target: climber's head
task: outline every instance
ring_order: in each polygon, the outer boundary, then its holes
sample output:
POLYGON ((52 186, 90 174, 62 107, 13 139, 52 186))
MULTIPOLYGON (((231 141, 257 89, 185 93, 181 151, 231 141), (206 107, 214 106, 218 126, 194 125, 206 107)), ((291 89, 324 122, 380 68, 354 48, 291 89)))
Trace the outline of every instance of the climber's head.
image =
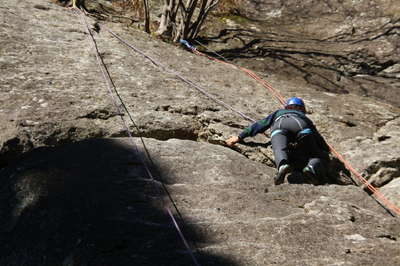
POLYGON ((306 110, 304 102, 301 98, 296 97, 292 97, 287 100, 285 105, 285 109, 289 109, 301 111, 301 112, 306 113, 306 110))

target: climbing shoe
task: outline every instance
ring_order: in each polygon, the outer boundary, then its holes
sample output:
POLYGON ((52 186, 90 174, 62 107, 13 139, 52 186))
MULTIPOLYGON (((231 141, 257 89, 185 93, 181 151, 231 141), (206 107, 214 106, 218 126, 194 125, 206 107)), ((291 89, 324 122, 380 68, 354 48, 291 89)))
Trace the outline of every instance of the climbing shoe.
POLYGON ((318 180, 312 168, 313 167, 307 166, 305 167, 304 167, 302 171, 304 176, 306 177, 307 181, 311 184, 317 184, 318 182, 318 180))
POLYGON ((285 178, 287 174, 291 171, 291 169, 290 165, 286 164, 284 164, 279 167, 278 172, 274 179, 274 183, 275 185, 279 185, 283 183, 284 183, 285 178))

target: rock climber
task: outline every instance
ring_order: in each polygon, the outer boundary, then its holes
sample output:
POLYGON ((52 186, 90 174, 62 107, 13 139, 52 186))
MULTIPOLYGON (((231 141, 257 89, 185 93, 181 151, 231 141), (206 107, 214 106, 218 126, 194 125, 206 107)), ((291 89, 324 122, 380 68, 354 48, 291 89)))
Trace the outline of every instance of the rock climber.
POLYGON ((329 147, 312 122, 306 115, 306 109, 303 99, 296 97, 287 99, 284 109, 277 110, 263 119, 256 122, 242 131, 238 136, 231 137, 225 142, 230 147, 247 137, 256 135, 265 131, 271 127, 271 142, 276 166, 278 170, 277 174, 274 179, 275 186, 284 183, 286 175, 295 170, 302 171, 305 176, 313 181, 318 180, 323 180, 327 173, 327 166, 329 158, 329 147))

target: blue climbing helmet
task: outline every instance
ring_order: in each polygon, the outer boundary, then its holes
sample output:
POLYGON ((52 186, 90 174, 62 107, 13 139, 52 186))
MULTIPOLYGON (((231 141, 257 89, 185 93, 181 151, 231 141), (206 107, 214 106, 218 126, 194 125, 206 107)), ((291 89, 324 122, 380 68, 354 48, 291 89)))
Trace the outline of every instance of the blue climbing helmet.
POLYGON ((297 97, 292 97, 287 100, 285 106, 286 109, 293 109, 290 107, 299 107, 304 113, 305 111, 305 106, 304 102, 301 98, 297 97))
POLYGON ((300 98, 296 97, 291 97, 293 98, 289 98, 286 102, 285 107, 289 106, 290 105, 296 105, 305 107, 304 101, 300 98))

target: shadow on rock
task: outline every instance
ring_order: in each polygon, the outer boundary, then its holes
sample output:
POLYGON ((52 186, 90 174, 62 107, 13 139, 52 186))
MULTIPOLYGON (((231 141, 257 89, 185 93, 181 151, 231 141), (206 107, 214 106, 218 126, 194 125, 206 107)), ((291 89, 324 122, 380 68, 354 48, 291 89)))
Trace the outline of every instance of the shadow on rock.
POLYGON ((250 141, 246 141, 245 144, 246 146, 253 147, 268 148, 270 145, 271 147, 271 141, 265 142, 258 142, 250 141))
MULTIPOLYGON (((45 148, 37 149, 23 156, 19 161, 0 172, 0 216, 2 249, 0 251, 0 265, 132 265, 193 265, 193 262, 161 204, 169 199, 161 200, 159 187, 155 186, 147 174, 139 156, 144 158, 144 154, 134 153, 133 147, 119 139, 98 139, 79 142, 55 148, 45 148)), ((196 252, 195 257, 204 265, 235 265, 231 260, 221 257, 196 252)), ((202 238, 196 235, 196 229, 187 224, 182 219, 177 219, 185 232, 190 231, 190 240, 202 238)), ((158 168, 155 161, 153 167, 158 168)))
POLYGON ((244 29, 224 29, 209 38, 198 38, 204 44, 216 45, 215 52, 203 52, 211 56, 217 55, 224 60, 231 60, 255 71, 280 74, 287 79, 293 78, 297 81, 300 76, 309 85, 318 90, 341 94, 354 93, 364 96, 371 96, 395 106, 399 106, 399 97, 395 92, 399 82, 397 58, 388 48, 388 53, 376 53, 376 49, 384 49, 377 39, 382 39, 394 46, 398 41, 390 37, 398 30, 400 20, 393 20, 392 22, 381 25, 370 25, 368 30, 355 34, 348 32, 328 37, 321 37, 300 35, 290 27, 285 31, 285 26, 266 32, 244 29), (230 47, 229 43, 240 43, 230 47), (391 56, 381 56, 384 54, 391 56))

